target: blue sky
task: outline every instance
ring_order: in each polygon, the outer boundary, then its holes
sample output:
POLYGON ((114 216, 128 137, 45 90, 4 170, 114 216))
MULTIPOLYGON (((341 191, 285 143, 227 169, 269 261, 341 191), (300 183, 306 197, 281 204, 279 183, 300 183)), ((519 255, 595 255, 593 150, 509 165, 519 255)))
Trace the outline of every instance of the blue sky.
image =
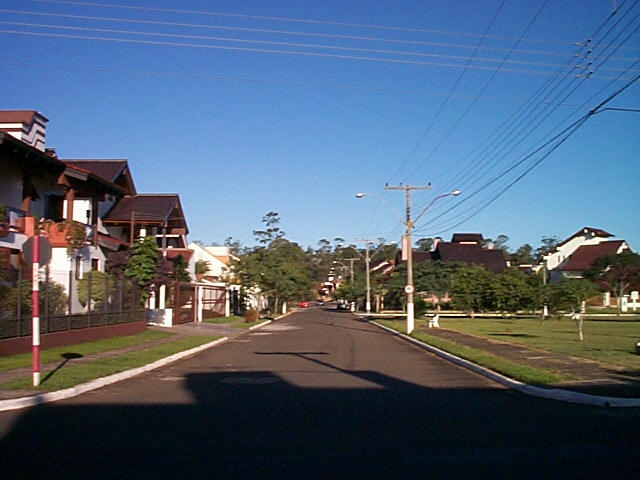
POLYGON ((385 190, 385 184, 433 185, 431 190, 412 193, 415 215, 435 197, 458 187, 462 195, 438 199, 417 224, 414 238, 438 235, 448 240, 453 232, 479 232, 491 239, 505 233, 513 250, 526 242, 537 248, 543 235, 565 238, 586 225, 607 230, 639 250, 640 113, 605 109, 581 122, 584 115, 614 94, 604 108, 640 109, 640 81, 630 83, 640 72, 640 1, 607 0, 365 1, 182 1, 113 0, 101 2, 6 0, 0 8, 0 34, 4 47, 0 109, 36 109, 49 118, 47 142, 63 158, 128 158, 139 192, 179 192, 190 229, 189 239, 221 244, 229 235, 249 246, 265 212, 278 211, 287 237, 305 247, 325 238, 400 240, 404 225, 375 198, 354 198, 358 190, 380 196, 401 218, 404 214, 404 192, 385 190), (566 138, 562 132, 573 124, 580 127, 566 138))

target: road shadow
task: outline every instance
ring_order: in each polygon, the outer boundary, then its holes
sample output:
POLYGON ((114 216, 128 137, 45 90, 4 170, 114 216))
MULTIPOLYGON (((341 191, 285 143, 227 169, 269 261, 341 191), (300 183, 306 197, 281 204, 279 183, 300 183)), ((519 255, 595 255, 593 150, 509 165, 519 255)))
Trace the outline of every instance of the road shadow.
POLYGON ((637 474, 637 450, 640 445, 640 409, 619 411, 565 404, 532 398, 500 388, 430 387, 376 371, 336 367, 325 350, 272 348, 265 344, 253 353, 270 360, 280 356, 292 358, 291 368, 278 373, 265 369, 250 371, 231 368, 198 369, 181 377, 165 379, 175 387, 158 391, 157 400, 149 402, 149 392, 139 398, 131 394, 138 384, 153 385, 132 379, 118 385, 107 404, 100 391, 63 402, 48 404, 9 414, 16 416, 0 441, 3 479, 163 479, 167 478, 210 479, 242 478, 259 479, 424 478, 435 479, 506 478, 529 479, 627 478, 637 474))

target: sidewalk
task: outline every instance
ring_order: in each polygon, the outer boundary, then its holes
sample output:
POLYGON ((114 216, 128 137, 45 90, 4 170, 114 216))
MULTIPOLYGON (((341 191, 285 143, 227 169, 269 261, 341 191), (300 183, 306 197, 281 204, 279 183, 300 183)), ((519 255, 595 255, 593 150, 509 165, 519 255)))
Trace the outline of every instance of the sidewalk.
MULTIPOLYGON (((145 343, 102 352, 77 358, 62 358, 54 363, 42 364, 41 369, 44 375, 54 369, 63 366, 72 366, 102 358, 114 357, 128 352, 145 349, 153 346, 174 341, 183 337, 198 335, 210 335, 214 337, 221 337, 233 338, 246 333, 246 329, 235 328, 224 324, 203 323, 189 323, 176 325, 170 328, 149 326, 150 330, 168 331, 175 334, 164 338, 145 343)), ((38 395, 44 391, 34 388, 26 390, 10 390, 0 389, 0 401, 38 395)), ((18 378, 32 375, 32 367, 26 367, 0 373, 0 384, 18 378)), ((69 345, 69 351, 73 352, 73 345, 69 345)))
MULTIPOLYGON (((593 361, 520 345, 487 339, 442 328, 432 328, 424 330, 427 334, 445 339, 468 347, 486 351, 496 356, 504 358, 520 364, 569 375, 576 379, 552 385, 548 387, 561 389, 584 394, 608 397, 627 398, 640 398, 640 374, 636 372, 626 372, 621 367, 606 365, 593 361)), ((640 366, 640 356, 638 362, 640 366)))

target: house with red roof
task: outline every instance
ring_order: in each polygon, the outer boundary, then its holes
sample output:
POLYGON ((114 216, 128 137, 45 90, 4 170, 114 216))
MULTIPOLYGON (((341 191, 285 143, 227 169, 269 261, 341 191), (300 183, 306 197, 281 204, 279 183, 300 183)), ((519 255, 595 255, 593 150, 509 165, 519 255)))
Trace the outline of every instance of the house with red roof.
POLYGON ((104 271, 108 253, 128 248, 133 241, 142 236, 153 235, 164 258, 173 260, 180 256, 189 263, 193 252, 187 248, 186 236, 188 229, 178 194, 138 194, 126 159, 60 159, 52 148, 45 148, 47 118, 33 110, 13 111, 0 111, 0 203, 6 211, 6 221, 0 218, 0 273, 7 279, 20 269, 22 244, 34 233, 35 217, 49 221, 44 223, 44 234, 53 246, 50 267, 52 279, 65 286, 67 292, 72 291, 68 272, 75 272, 74 279, 82 278, 84 272, 91 270, 104 271), (78 243, 70 250, 70 239, 67 228, 71 223, 78 233, 78 243))
POLYGON ((610 240, 613 235, 601 229, 589 227, 584 227, 557 245, 554 250, 543 257, 543 263, 551 282, 559 281, 564 278, 582 278, 584 272, 590 268, 597 259, 609 255, 620 254, 631 250, 629 246, 625 240, 610 240))
MULTIPOLYGON (((450 242, 445 242, 435 238, 433 246, 431 251, 413 251, 413 264, 427 261, 459 262, 471 265, 479 265, 494 273, 501 273, 508 267, 503 253, 501 250, 483 246, 484 240, 482 234, 476 233, 454 233, 450 242)), ((396 259, 396 263, 401 261, 400 252, 396 259)))

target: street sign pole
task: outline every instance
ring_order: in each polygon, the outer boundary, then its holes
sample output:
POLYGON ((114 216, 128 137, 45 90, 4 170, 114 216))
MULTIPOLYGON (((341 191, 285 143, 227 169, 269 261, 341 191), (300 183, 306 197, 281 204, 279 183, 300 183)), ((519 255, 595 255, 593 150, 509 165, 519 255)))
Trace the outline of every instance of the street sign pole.
POLYGON ((39 235, 34 235, 33 240, 32 283, 32 346, 33 368, 33 386, 36 387, 40 385, 40 332, 39 309, 39 280, 38 276, 39 266, 39 235))

